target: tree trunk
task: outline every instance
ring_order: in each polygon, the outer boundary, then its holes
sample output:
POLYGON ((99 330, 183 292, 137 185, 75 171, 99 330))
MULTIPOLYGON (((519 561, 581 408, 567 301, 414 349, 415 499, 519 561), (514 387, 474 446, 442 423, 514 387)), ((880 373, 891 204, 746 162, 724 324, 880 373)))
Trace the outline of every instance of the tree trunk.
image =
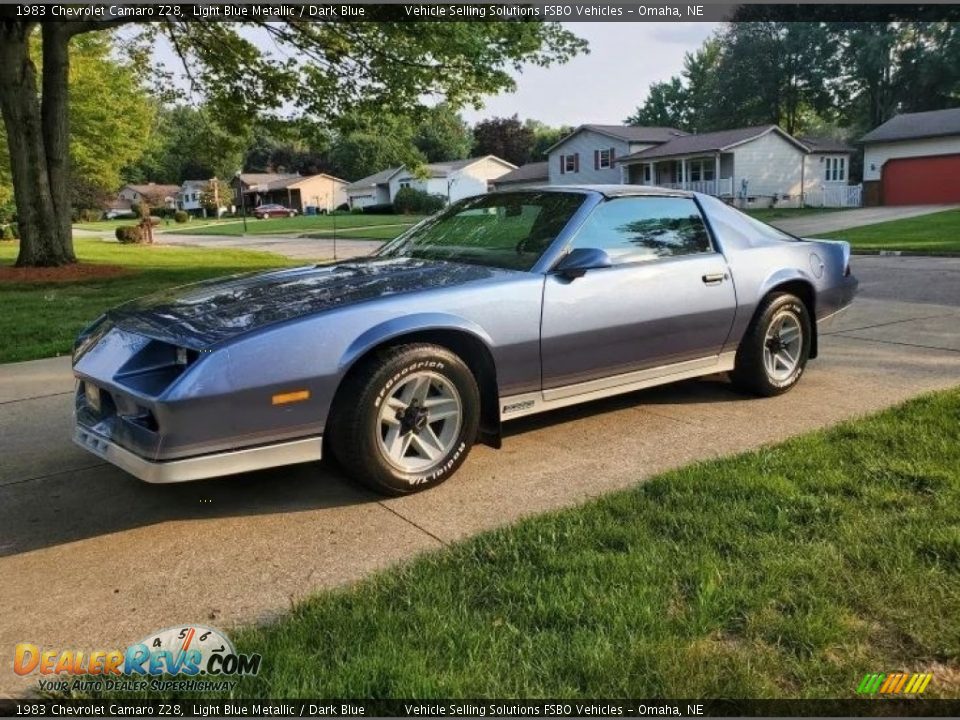
POLYGON ((69 230, 69 208, 65 209, 67 235, 57 213, 48 172, 48 159, 43 136, 43 127, 35 67, 29 54, 29 40, 34 24, 17 21, 0 21, 0 113, 3 117, 9 150, 20 241, 17 266, 57 266, 75 261, 69 230))
POLYGON ((68 23, 46 23, 42 26, 43 48, 43 70, 41 111, 43 135, 47 171, 58 229, 57 244, 64 249, 64 255, 71 260, 75 259, 72 240, 72 211, 70 161, 70 119, 68 102, 69 94, 69 48, 70 36, 67 32, 68 23))

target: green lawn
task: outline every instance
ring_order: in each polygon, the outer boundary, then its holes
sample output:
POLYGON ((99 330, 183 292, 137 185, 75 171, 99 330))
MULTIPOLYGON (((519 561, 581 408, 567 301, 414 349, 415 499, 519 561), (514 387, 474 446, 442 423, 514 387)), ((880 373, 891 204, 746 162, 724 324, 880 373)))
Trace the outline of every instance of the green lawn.
MULTIPOLYGON (((423 217, 408 215, 379 215, 345 214, 333 216, 298 216, 291 218, 278 218, 259 220, 251 217, 247 219, 247 234, 262 235, 294 233, 324 236, 332 235, 335 227, 338 232, 357 228, 370 228, 378 226, 391 226, 392 237, 401 232, 407 227, 420 221, 423 217)), ((214 226, 202 228, 191 228, 190 224, 179 226, 172 226, 169 231, 176 234, 217 235, 244 235, 242 220, 233 219, 214 226)), ((353 233, 350 237, 360 237, 353 233)))
MULTIPOLYGON (((107 279, 64 283, 0 283, 0 334, 5 339, 0 346, 0 363, 40 358, 70 352, 76 334, 105 310, 124 301, 168 287, 234 273, 295 264, 281 256, 260 252, 155 246, 127 245, 91 239, 75 239, 74 243, 80 262, 122 265, 134 271, 131 275, 107 279)), ((12 264, 16 256, 17 244, 0 242, 0 264, 12 264)))
POLYGON ((549 514, 454 545, 341 591, 324 593, 294 607, 284 619, 234 634, 239 651, 263 654, 261 676, 241 682, 233 697, 443 698, 850 697, 866 672, 933 671, 926 697, 956 696, 960 649, 960 389, 923 397, 882 413, 731 458, 695 464, 579 507, 549 514))
POLYGON ((823 234, 821 237, 848 240, 856 250, 876 251, 883 250, 899 250, 935 254, 939 252, 960 253, 960 210, 950 210, 912 218, 902 219, 823 234))
POLYGON ((755 218, 764 222, 769 222, 772 220, 793 218, 839 211, 842 208, 826 208, 804 207, 802 208, 762 208, 745 210, 745 212, 755 218))
MULTIPOLYGON (((122 219, 107 220, 85 223, 74 223, 72 228, 81 230, 94 231, 105 231, 112 234, 118 226, 139 224, 139 219, 135 218, 120 218, 122 219)), ((197 218, 193 218, 185 224, 177 224, 171 219, 163 219, 157 229, 159 231, 176 228, 183 228, 185 233, 187 228, 197 228, 208 225, 235 222, 232 218, 219 220, 212 218, 205 219, 197 218)))

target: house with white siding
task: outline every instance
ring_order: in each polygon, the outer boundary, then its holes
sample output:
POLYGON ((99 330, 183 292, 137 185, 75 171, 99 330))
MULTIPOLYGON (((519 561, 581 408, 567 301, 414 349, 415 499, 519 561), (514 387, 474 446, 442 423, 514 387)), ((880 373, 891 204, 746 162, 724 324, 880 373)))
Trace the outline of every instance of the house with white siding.
POLYGON ((625 183, 691 190, 728 199, 743 207, 794 206, 806 204, 843 206, 859 204, 859 189, 852 193, 847 190, 852 148, 842 143, 812 138, 800 141, 773 124, 677 137, 622 157, 618 161, 625 183))
POLYGON ((688 134, 675 128, 592 124, 585 124, 578 127, 547 150, 548 158, 548 181, 550 185, 591 184, 621 184, 623 180, 620 168, 616 164, 619 158, 659 145, 688 134))
POLYGON ((904 205, 960 202, 960 108, 948 109, 897 115, 860 138, 864 148, 863 176, 866 205, 904 205))
POLYGON ((492 155, 482 157, 427 164, 415 169, 402 166, 385 170, 349 184, 345 190, 351 207, 361 207, 391 203, 400 189, 408 187, 433 195, 440 195, 451 203, 463 198, 487 193, 495 180, 518 168, 514 164, 492 155))

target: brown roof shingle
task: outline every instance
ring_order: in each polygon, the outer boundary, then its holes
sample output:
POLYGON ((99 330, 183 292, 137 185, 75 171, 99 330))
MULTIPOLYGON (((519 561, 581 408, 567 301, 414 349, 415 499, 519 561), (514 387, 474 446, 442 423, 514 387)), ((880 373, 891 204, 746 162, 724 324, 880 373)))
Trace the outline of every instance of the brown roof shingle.
POLYGON ((960 135, 960 108, 913 113, 905 113, 897 115, 860 138, 861 143, 884 142, 951 135, 960 135))

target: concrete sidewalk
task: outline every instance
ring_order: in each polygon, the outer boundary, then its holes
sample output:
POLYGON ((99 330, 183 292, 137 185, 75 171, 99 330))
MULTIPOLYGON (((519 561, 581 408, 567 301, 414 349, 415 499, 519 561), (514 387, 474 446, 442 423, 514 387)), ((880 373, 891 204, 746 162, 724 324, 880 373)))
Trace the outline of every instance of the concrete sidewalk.
POLYGON ((901 219, 917 217, 960 207, 956 205, 927 205, 921 206, 878 207, 860 208, 782 219, 773 220, 768 223, 798 237, 814 237, 820 233, 826 233, 901 219))
MULTIPOLYGON (((456 477, 434 490, 415 496, 385 500, 355 486, 326 464, 298 466, 176 486, 147 486, 70 444, 72 385, 67 357, 0 366, 0 604, 0 648, 27 640, 51 647, 104 648, 132 641, 158 628, 194 621, 224 628, 274 617, 311 592, 353 582, 372 572, 465 537, 535 513, 569 506, 612 490, 631 486, 664 470, 748 449, 886 407, 924 391, 949 387, 960 382, 960 258, 925 265, 912 258, 858 258, 856 266, 865 294, 821 342, 821 352, 795 390, 779 398, 755 399, 735 394, 723 378, 709 378, 627 395, 509 423, 501 451, 478 446, 456 477), (888 298, 893 278, 910 276, 909 299, 888 298)), ((8 665, 0 671, 0 694, 24 692, 8 665)))

